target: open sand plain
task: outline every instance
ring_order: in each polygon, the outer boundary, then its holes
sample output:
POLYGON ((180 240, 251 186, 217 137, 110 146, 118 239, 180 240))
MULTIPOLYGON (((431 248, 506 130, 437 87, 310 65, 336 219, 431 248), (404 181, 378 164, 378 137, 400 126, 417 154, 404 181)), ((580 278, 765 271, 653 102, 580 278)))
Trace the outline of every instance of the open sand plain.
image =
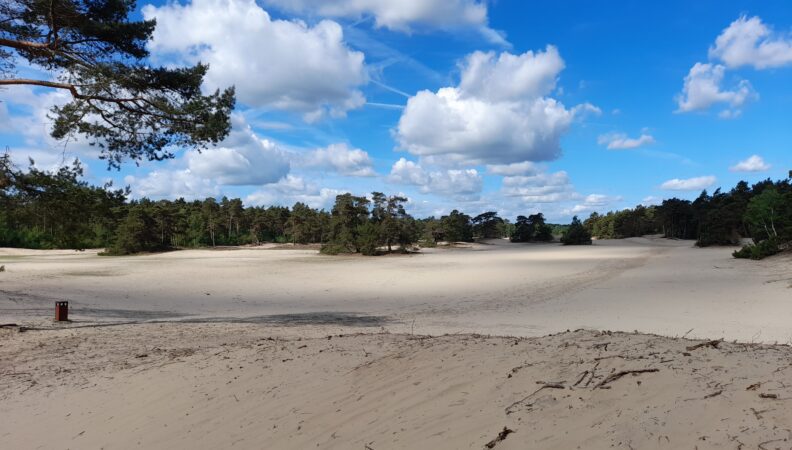
POLYGON ((524 336, 538 336, 570 329, 587 328, 656 333, 664 335, 762 342, 792 342, 792 259, 787 255, 759 262, 731 259, 732 248, 694 248, 690 242, 650 238, 599 241, 593 246, 564 247, 557 244, 513 244, 500 240, 453 249, 426 249, 420 254, 376 257, 318 255, 316 250, 277 249, 272 247, 185 251, 130 257, 98 257, 95 251, 41 251, 0 249, 0 264, 7 268, 0 276, 0 322, 51 325, 54 300, 69 300, 74 326, 103 322, 180 321, 270 323, 322 323, 385 327, 387 331, 420 334, 467 333, 524 336))
POLYGON ((455 448, 669 448, 792 449, 792 348, 784 344, 792 342, 792 258, 789 253, 758 262, 731 259, 729 248, 695 249, 689 242, 643 238, 596 242, 594 246, 520 245, 499 241, 452 249, 431 249, 415 255, 372 258, 319 256, 314 250, 263 248, 200 250, 120 258, 98 257, 97 253, 0 249, 0 323, 18 324, 0 330, 0 447, 24 448, 336 448, 340 449, 455 448), (73 323, 52 324, 53 301, 70 300, 73 323))

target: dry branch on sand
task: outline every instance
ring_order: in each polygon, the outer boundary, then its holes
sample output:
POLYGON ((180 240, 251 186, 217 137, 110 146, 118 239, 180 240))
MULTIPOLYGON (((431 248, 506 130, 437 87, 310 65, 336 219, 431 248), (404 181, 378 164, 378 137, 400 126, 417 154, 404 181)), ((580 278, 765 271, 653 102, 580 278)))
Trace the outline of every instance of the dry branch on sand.
POLYGON ((719 345, 723 342, 723 338, 718 340, 711 340, 707 341, 694 345, 686 347, 686 350, 689 351, 689 352, 700 348, 709 346, 709 347, 717 349, 719 345))
POLYGON ((485 449, 491 449, 495 447, 498 443, 506 439, 509 434, 514 433, 514 431, 504 426, 503 430, 499 432, 497 436, 492 440, 485 445, 485 449))
POLYGON ((620 371, 612 374, 605 378, 601 382, 594 386, 594 389, 598 389, 609 388, 607 385, 627 375, 636 375, 644 373, 648 373, 659 372, 659 369, 655 368, 651 368, 647 369, 627 370, 620 371))

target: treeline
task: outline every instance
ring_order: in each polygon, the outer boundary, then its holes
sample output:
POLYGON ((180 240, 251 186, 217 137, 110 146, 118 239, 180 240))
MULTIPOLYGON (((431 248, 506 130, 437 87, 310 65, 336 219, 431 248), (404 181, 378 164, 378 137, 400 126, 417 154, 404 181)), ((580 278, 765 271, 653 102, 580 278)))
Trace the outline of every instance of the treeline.
POLYGON ((375 192, 368 198, 349 194, 338 195, 331 211, 315 209, 299 202, 292 206, 246 207, 240 199, 168 200, 128 200, 129 190, 91 186, 81 180, 83 171, 78 161, 55 172, 39 171, 32 163, 27 171, 16 169, 6 154, 0 157, 0 246, 48 249, 53 248, 106 248, 108 254, 126 254, 184 248, 257 244, 268 242, 303 244, 321 244, 323 253, 360 253, 369 255, 383 252, 408 251, 416 245, 432 247, 440 242, 471 242, 477 239, 509 238, 514 242, 548 242, 560 237, 563 244, 589 244, 592 236, 601 239, 660 234, 670 238, 695 239, 700 246, 735 244, 745 237, 753 238, 755 244, 737 252, 735 256, 759 258, 787 247, 792 240, 792 188, 789 179, 775 182, 766 180, 750 186, 742 181, 729 192, 716 191, 711 195, 704 192, 694 201, 670 199, 657 206, 641 207, 603 214, 594 213, 582 223, 574 217, 571 225, 549 225, 541 213, 518 217, 514 224, 491 211, 474 216, 455 210, 441 217, 415 219, 405 211, 406 198, 375 192))
POLYGON ((704 247, 715 245, 732 245, 740 243, 742 238, 751 238, 755 243, 734 254, 738 257, 750 257, 756 259, 775 253, 787 247, 792 239, 792 186, 789 179, 778 181, 768 179, 751 185, 741 180, 731 191, 724 192, 719 189, 710 194, 705 191, 693 201, 672 198, 664 201, 660 205, 648 207, 641 206, 601 215, 593 212, 583 223, 592 236, 600 239, 633 237, 649 234, 659 234, 671 238, 696 240, 696 245, 704 247))
POLYGON ((128 192, 124 190, 112 190, 109 186, 95 187, 79 180, 84 171, 78 162, 69 167, 64 167, 54 173, 37 170, 32 164, 27 172, 16 170, 12 166, 8 155, 1 155, 0 160, 0 246, 44 249, 53 248, 81 248, 105 247, 114 237, 119 220, 125 215, 124 209, 128 192))
POLYGON ((374 192, 369 199, 348 194, 339 195, 331 211, 315 209, 298 202, 291 208, 279 206, 262 207, 244 206, 240 199, 168 200, 128 200, 129 190, 90 186, 81 179, 83 171, 78 161, 53 173, 36 169, 32 161, 26 172, 15 168, 7 154, 0 157, 0 246, 44 249, 61 248, 106 248, 108 254, 127 254, 185 248, 258 244, 265 242, 304 244, 321 244, 324 253, 353 253, 374 254, 384 251, 408 251, 413 245, 432 246, 442 241, 454 242, 510 236, 515 226, 491 211, 473 217, 456 210, 439 218, 416 219, 405 212, 406 198, 374 192))

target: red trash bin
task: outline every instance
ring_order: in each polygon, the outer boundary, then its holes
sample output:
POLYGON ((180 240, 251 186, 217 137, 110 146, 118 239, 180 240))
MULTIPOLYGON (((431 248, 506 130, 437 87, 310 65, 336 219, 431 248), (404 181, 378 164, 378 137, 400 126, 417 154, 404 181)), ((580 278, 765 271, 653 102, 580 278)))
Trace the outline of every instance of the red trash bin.
POLYGON ((59 301, 55 303, 56 310, 55 313, 55 321, 68 321, 68 301, 59 301))

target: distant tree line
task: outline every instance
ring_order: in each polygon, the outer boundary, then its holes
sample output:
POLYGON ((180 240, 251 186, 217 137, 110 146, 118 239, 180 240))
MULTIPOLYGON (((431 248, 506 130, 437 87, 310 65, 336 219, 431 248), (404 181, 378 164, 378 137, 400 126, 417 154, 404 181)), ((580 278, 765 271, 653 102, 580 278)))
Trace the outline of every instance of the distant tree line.
POLYGON ((32 164, 27 172, 16 170, 12 166, 8 155, 1 155, 0 160, 0 246, 34 248, 74 248, 103 247, 113 238, 118 222, 124 214, 121 210, 124 206, 128 192, 124 190, 112 190, 109 186, 93 187, 80 180, 83 170, 78 161, 53 173, 38 170, 32 164))
POLYGON ((696 245, 703 247, 714 245, 732 245, 740 243, 742 238, 751 238, 755 243, 734 254, 739 257, 761 258, 787 248, 792 240, 792 186, 789 179, 777 181, 767 179, 751 186, 742 180, 730 191, 724 192, 719 189, 710 194, 704 191, 693 201, 674 198, 665 200, 660 205, 647 207, 642 206, 604 214, 593 213, 583 223, 592 236, 600 239, 633 237, 649 234, 660 234, 669 238, 696 240, 696 245))
POLYGON ((0 246, 35 248, 106 248, 109 254, 127 254, 183 248, 256 244, 267 242, 302 244, 321 244, 324 254, 359 253, 367 255, 396 251, 405 252, 417 245, 432 247, 439 243, 472 242, 478 239, 509 238, 514 242, 549 242, 559 237, 563 244, 590 244, 592 238, 622 238, 658 233, 670 238, 696 239, 699 246, 735 244, 743 237, 751 237, 756 244, 734 253, 740 257, 760 258, 787 247, 792 240, 792 187, 789 180, 775 182, 766 180, 750 186, 742 181, 729 192, 702 193, 695 201, 670 199, 657 206, 640 206, 602 215, 595 213, 582 222, 575 217, 570 225, 549 225, 541 213, 518 217, 514 224, 491 210, 473 217, 455 209, 445 216, 415 219, 405 211, 406 198, 374 192, 368 197, 340 194, 329 212, 297 202, 293 207, 272 206, 266 207, 244 206, 241 199, 165 200, 128 200, 129 190, 92 186, 81 180, 83 169, 77 161, 54 172, 40 171, 32 163, 26 172, 15 168, 6 154, 0 158, 0 246))
POLYGON ((346 194, 338 195, 331 211, 320 210, 298 202, 293 207, 271 206, 267 207, 247 206, 238 198, 207 199, 190 201, 184 199, 155 201, 148 199, 128 200, 129 190, 90 186, 81 180, 83 169, 78 161, 55 172, 39 171, 32 162, 27 170, 16 169, 7 155, 0 155, 0 246, 46 249, 59 248, 107 248, 106 253, 118 255, 186 248, 256 244, 267 242, 302 244, 322 244, 323 253, 359 253, 370 255, 384 252, 407 251, 416 244, 433 246, 440 242, 470 242, 478 238, 506 237, 511 234, 510 224, 492 211, 473 217, 456 210, 439 218, 415 219, 405 211, 406 198, 375 192, 368 198, 346 194))
POLYGON ((545 222, 545 218, 541 212, 527 217, 521 215, 517 217, 511 237, 511 242, 530 242, 534 241, 541 242, 548 242, 553 240, 553 228, 545 222))

